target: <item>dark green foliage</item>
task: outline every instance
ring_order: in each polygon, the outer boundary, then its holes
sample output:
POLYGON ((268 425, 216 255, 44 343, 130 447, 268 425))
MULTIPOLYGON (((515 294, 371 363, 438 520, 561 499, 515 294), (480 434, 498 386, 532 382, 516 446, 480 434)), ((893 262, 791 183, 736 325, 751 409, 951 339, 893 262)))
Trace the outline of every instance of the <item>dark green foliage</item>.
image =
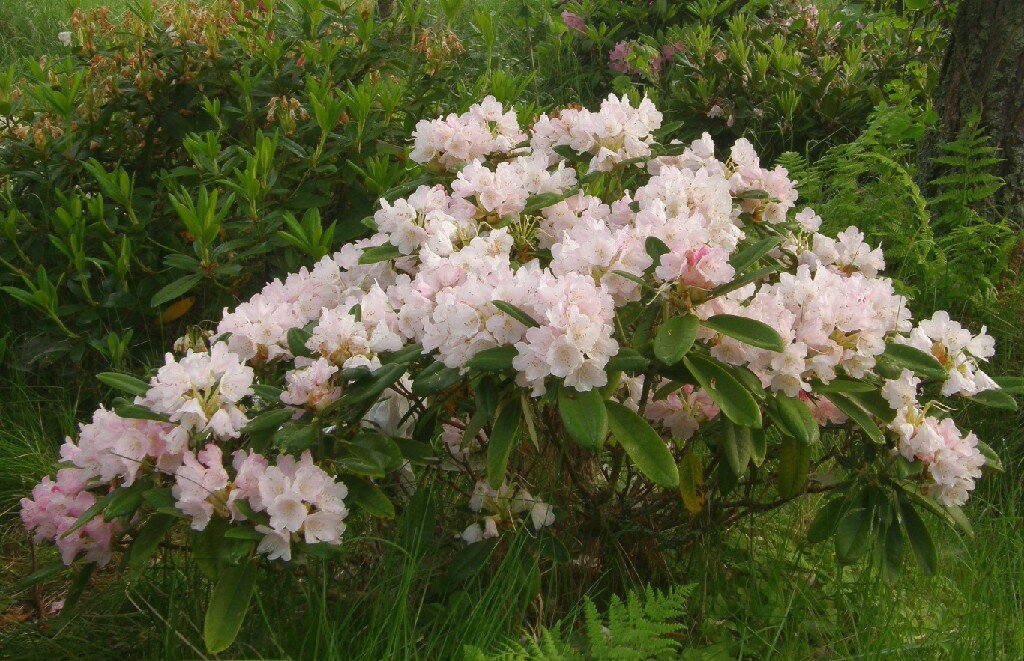
POLYGON ((22 369, 65 358, 100 366, 126 364, 152 348, 159 352, 190 323, 219 317, 221 310, 252 293, 270 279, 315 261, 367 230, 360 220, 371 213, 377 200, 409 174, 402 144, 419 118, 433 115, 451 99, 447 72, 453 56, 412 45, 419 30, 430 29, 422 12, 397 10, 385 21, 355 6, 310 0, 233 4, 219 0, 178 0, 139 4, 115 20, 106 10, 76 12, 71 46, 47 60, 0 72, 0 295, 0 326, 10 332, 8 356, 22 369))

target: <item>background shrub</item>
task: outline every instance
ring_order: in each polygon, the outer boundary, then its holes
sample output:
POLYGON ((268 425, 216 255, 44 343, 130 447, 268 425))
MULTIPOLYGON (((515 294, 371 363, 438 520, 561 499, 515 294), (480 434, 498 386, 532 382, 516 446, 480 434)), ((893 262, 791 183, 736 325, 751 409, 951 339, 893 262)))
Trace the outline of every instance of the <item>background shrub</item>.
POLYGON ((462 45, 450 31, 432 26, 421 7, 397 8, 386 20, 375 17, 372 5, 339 5, 311 0, 269 3, 216 0, 145 1, 116 19, 108 8, 74 12, 63 52, 0 75, 0 283, 8 296, 0 309, 12 357, 24 368, 43 358, 121 364, 136 350, 144 353, 152 339, 174 338, 188 320, 214 318, 222 308, 273 277, 323 256, 338 244, 366 231, 360 222, 377 198, 406 175, 400 142, 418 117, 432 114, 451 89, 445 74, 462 45))

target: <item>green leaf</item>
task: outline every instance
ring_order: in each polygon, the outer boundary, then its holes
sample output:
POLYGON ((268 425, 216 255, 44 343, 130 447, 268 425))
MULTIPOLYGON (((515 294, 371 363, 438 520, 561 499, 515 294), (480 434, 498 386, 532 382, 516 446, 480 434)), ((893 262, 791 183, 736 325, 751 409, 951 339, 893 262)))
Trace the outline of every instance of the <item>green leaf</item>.
POLYGON ((777 481, 777 488, 781 498, 790 498, 798 494, 803 489, 809 471, 810 457, 810 446, 799 442, 790 436, 782 435, 777 481))
POLYGON ((783 340, 775 330, 762 322, 737 315, 721 314, 710 317, 702 323, 705 327, 755 347, 777 352, 783 351, 785 347, 783 340))
POLYGON ((618 353, 610 358, 605 369, 609 372, 624 372, 635 373, 644 371, 648 367, 649 361, 634 349, 627 347, 620 347, 618 353))
POLYGON ((667 365, 673 365, 679 362, 690 349, 695 341, 700 323, 699 319, 692 314, 670 318, 660 326, 656 334, 653 345, 653 351, 658 360, 667 365))
POLYGON ((418 396, 426 396, 435 394, 447 389, 459 381, 461 377, 460 369, 446 367, 442 362, 438 361, 426 367, 414 379, 411 389, 412 393, 418 396))
POLYGON ((775 403, 779 418, 783 425, 783 430, 804 444, 818 442, 820 433, 819 427, 811 411, 805 402, 797 397, 789 397, 779 392, 776 397, 775 403))
POLYGON ((751 459, 756 466, 760 467, 766 459, 767 453, 767 435, 764 429, 751 428, 751 459))
POLYGON ((986 467, 997 472, 1003 472, 1004 468, 1000 458, 992 447, 980 440, 977 443, 977 447, 985 459, 984 467, 986 467))
POLYGON ((1014 398, 1008 393, 1001 389, 992 389, 982 391, 970 397, 970 400, 978 403, 984 406, 1012 411, 1017 411, 1017 404, 1014 398))
POLYGON ((752 443, 749 427, 741 427, 727 420, 723 422, 724 430, 721 440, 722 449, 727 463, 735 475, 740 476, 744 475, 751 458, 752 450, 752 443))
POLYGON ((860 427, 874 441, 881 444, 885 442, 884 435, 878 426, 860 406, 845 396, 834 393, 827 395, 827 398, 860 427))
POLYGON ((296 421, 282 425, 273 435, 273 441, 279 447, 288 452, 299 453, 309 448, 316 441, 319 424, 312 422, 296 421))
POLYGON ((166 414, 156 413, 143 406, 126 403, 115 404, 114 411, 119 417, 127 419, 136 419, 166 422, 170 419, 166 414))
POLYGON ((402 364, 389 364, 383 366, 374 372, 372 378, 360 383, 357 387, 350 388, 345 398, 349 403, 353 405, 376 399, 381 393, 399 380, 405 373, 408 365, 402 364))
POLYGON ((539 327, 539 323, 531 316, 519 308, 509 303, 500 300, 492 301, 493 305, 506 314, 512 317, 527 327, 539 327))
POLYGON ((495 489, 499 488, 504 481, 510 454, 519 436, 519 428, 523 417, 523 413, 520 403, 514 399, 508 402, 501 409, 492 427, 487 449, 487 471, 488 483, 495 489))
POLYGON ((816 382, 812 384, 812 388, 815 393, 849 393, 868 392, 876 390, 876 386, 862 381, 840 377, 833 380, 827 384, 816 382))
POLYGON ((608 432, 608 416, 603 397, 598 389, 580 392, 568 387, 561 387, 558 392, 558 405, 560 417, 570 437, 582 447, 592 450, 598 449, 603 445, 608 432))
POLYGON ((38 584, 43 583, 65 572, 69 568, 59 561, 45 565, 21 579, 14 587, 14 591, 20 591, 38 584))
POLYGON ((255 586, 257 569, 255 563, 248 562, 241 565, 228 567, 223 570, 211 597, 206 613, 204 625, 204 641, 209 652, 216 654, 226 650, 235 640, 246 615, 255 586))
POLYGON ((150 302, 151 307, 158 307, 185 294, 197 285, 202 279, 202 274, 196 273, 181 277, 160 289, 152 298, 150 302))
POLYGON ((892 343, 888 345, 882 355, 884 357, 899 367, 908 369, 922 377, 933 378, 945 378, 947 371, 939 361, 933 356, 909 345, 892 343))
POLYGON ((242 433, 247 434, 274 429, 274 431, 287 421, 291 420, 295 413, 293 409, 275 409, 266 411, 252 418, 242 429, 242 433))
POLYGON ((128 565, 132 567, 141 567, 152 557, 167 532, 176 520, 173 516, 158 513, 151 516, 141 528, 136 536, 129 553, 128 565))
POLYGON ((359 264, 372 264, 399 258, 404 254, 396 247, 389 243, 380 246, 370 247, 365 249, 359 259, 359 264))
POLYGON ((691 515, 696 515, 701 511, 705 503, 703 467, 700 460, 692 450, 688 449, 679 463, 680 493, 684 506, 691 515))
POLYGON ((1020 395, 1024 394, 1024 377, 1001 376, 997 377, 993 377, 993 379, 1000 388, 1004 391, 1012 394, 1016 394, 1020 395))
POLYGON ((741 273, 781 243, 781 237, 773 236, 759 240, 743 250, 735 254, 729 259, 729 263, 734 267, 736 273, 741 273))
POLYGON ((660 260, 663 255, 668 254, 671 250, 661 239, 652 236, 647 238, 645 242, 645 252, 652 258, 653 262, 652 266, 655 268, 660 265, 660 260))
POLYGON ((831 537, 848 507, 849 502, 846 495, 842 494, 835 497, 819 509, 807 533, 807 541, 812 544, 817 544, 831 537))
POLYGON ((447 578, 453 583, 459 583, 475 576, 483 567, 496 545, 497 540, 489 539, 469 544, 458 553, 448 565, 447 578))
POLYGON ((373 516, 386 519, 393 519, 395 515, 395 509, 393 504, 380 488, 365 479, 353 477, 345 477, 344 482, 348 490, 347 498, 373 516))
POLYGON ((493 371, 508 370, 512 369, 513 359, 517 356, 518 352, 514 346, 501 346, 493 348, 486 349, 476 354, 467 361, 467 367, 480 371, 493 371))
POLYGON ((924 522, 911 503, 905 498, 900 498, 900 517, 919 566, 926 575, 933 575, 937 568, 937 553, 930 534, 924 522))
POLYGON ((280 396, 283 391, 279 388, 265 384, 254 384, 253 386, 254 394, 260 398, 268 402, 280 402, 280 396))
POLYGON ((612 435, 625 450, 627 454, 640 470, 657 485, 667 488, 676 488, 679 484, 679 472, 671 453, 665 442, 650 425, 646 420, 620 403, 608 401, 606 407, 609 418, 609 425, 612 435))
POLYGON ((857 561, 867 551, 870 541, 870 534, 874 508, 858 507, 848 512, 838 523, 835 534, 835 546, 837 560, 843 564, 850 564, 857 561))
POLYGON ((887 528, 884 540, 883 559, 883 566, 887 578, 891 581, 896 579, 899 575, 905 548, 905 542, 902 530, 899 525, 898 521, 894 518, 889 524, 887 528))
POLYGON ((61 535, 62 540, 85 525, 103 511, 112 498, 115 492, 111 492, 105 496, 96 500, 96 502, 80 515, 73 525, 61 535))
POLYGON ((136 396, 145 396, 149 389, 149 384, 142 380, 132 376, 124 374, 111 372, 98 373, 96 378, 102 383, 108 386, 136 396))
POLYGON ((301 357, 311 357, 314 353, 306 346, 312 334, 303 328, 292 328, 288 330, 286 337, 289 350, 294 356, 301 357))
POLYGON ((752 395, 726 368, 716 361, 697 355, 688 355, 683 358, 684 363, 699 383, 728 418, 737 424, 750 427, 762 427, 761 411, 752 395))

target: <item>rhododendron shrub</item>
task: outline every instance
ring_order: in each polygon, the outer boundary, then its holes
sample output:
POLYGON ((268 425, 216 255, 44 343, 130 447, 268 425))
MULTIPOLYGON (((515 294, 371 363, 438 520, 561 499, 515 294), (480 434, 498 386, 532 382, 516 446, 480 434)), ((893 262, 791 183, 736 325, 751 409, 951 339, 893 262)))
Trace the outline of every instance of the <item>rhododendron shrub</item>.
POLYGON ((134 396, 101 409, 61 451, 64 467, 23 501, 22 517, 39 541, 55 541, 65 560, 105 563, 127 546, 130 562, 143 562, 172 529, 223 542, 226 568, 344 550, 346 526, 391 519, 411 492, 437 479, 461 494, 441 516, 452 554, 525 534, 543 549, 598 558, 606 530, 628 531, 638 553, 684 546, 688 538, 809 493, 831 492, 809 532, 812 541, 834 538, 840 561, 854 562, 874 545, 887 572, 897 571, 906 538, 927 570, 936 555, 919 511, 956 522, 984 467, 999 466, 991 450, 950 416, 959 398, 1011 409, 1016 404, 983 369, 995 346, 983 328, 975 334, 941 312, 916 324, 885 272, 884 256, 853 227, 833 238, 819 233, 820 217, 798 204, 798 188, 782 167, 766 167, 746 139, 722 151, 708 136, 683 145, 662 132, 662 115, 646 97, 637 104, 611 96, 596 110, 566 109, 522 126, 514 112, 489 97, 466 113, 418 123, 411 154, 431 180, 401 199, 383 200, 371 219, 374 234, 278 281, 224 315, 211 336, 186 338, 147 381, 108 372, 101 380, 134 396))

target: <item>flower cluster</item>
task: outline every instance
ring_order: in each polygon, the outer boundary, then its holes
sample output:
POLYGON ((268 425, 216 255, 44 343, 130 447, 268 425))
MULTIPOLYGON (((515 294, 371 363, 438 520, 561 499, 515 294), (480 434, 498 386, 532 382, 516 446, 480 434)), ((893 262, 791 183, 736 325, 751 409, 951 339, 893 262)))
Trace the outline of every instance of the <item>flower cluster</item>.
POLYGON ((963 436, 951 418, 939 419, 926 414, 927 408, 920 405, 917 400, 917 389, 921 381, 908 370, 904 370, 899 378, 886 381, 882 391, 890 406, 898 412, 889 426, 899 437, 897 452, 908 460, 918 460, 926 467, 933 483, 926 485, 926 490, 935 495, 940 502, 947 505, 963 505, 974 488, 976 479, 981 477, 981 468, 985 463, 985 459, 978 447, 978 438, 972 433, 963 436))
MULTIPOLYGON (((339 544, 345 525, 348 469, 362 494, 387 484, 373 481, 391 473, 406 495, 416 488, 415 458, 389 439, 424 436, 447 454, 440 467, 474 487, 469 508, 479 516, 459 537, 472 544, 528 519, 536 531, 556 523, 553 508, 528 492, 542 482, 513 470, 492 476, 495 456, 510 466, 514 434, 465 402, 488 403, 490 411, 520 411, 538 452, 557 416, 546 408, 567 396, 610 401, 665 440, 665 448, 647 449, 639 468, 663 450, 672 469, 705 427, 712 433, 724 424, 753 425, 723 393, 732 377, 754 407, 784 401, 813 427, 855 422, 889 430, 893 452, 926 468, 922 488, 944 505, 963 504, 985 462, 974 434, 962 434, 951 419, 932 416, 910 371, 887 381, 875 367, 898 344, 943 376, 942 394, 970 396, 997 386, 978 366, 994 354, 992 337, 972 334, 941 312, 914 327, 906 302, 885 276, 881 249, 867 245, 856 227, 832 238, 819 232, 821 220, 810 208, 796 212, 797 191, 784 168, 764 168, 749 141, 739 139, 721 161, 708 134, 689 144, 660 145, 654 138, 662 117, 652 103, 610 96, 597 111, 570 109, 540 117, 529 132, 520 128, 515 114, 490 97, 464 114, 418 124, 412 156, 444 182, 420 187, 404 198, 380 202, 375 234, 267 287, 223 317, 207 348, 186 341, 180 359, 170 354, 130 409, 152 413, 129 419, 103 408, 61 452, 69 466, 23 501, 23 519, 39 539, 55 539, 68 562, 82 549, 90 559, 105 560, 127 518, 89 522, 62 536, 98 496, 146 478, 166 490, 195 531, 206 531, 215 518, 248 527, 257 553, 289 561, 297 544, 339 544), (680 355, 674 363, 659 352, 658 326, 671 318, 691 325, 687 351, 716 368, 710 379, 680 355), (892 408, 859 406, 823 387, 838 383, 871 391, 892 408), (611 366, 627 347, 641 361, 639 367, 611 366), (484 351, 501 378, 479 377, 484 351), (496 391, 472 393, 486 382, 496 391)), ((597 462, 583 462, 572 482, 590 480, 604 493, 620 473, 597 462)), ((604 438, 580 444, 592 451, 604 438)), ((764 424, 783 425, 773 412, 764 424)))

